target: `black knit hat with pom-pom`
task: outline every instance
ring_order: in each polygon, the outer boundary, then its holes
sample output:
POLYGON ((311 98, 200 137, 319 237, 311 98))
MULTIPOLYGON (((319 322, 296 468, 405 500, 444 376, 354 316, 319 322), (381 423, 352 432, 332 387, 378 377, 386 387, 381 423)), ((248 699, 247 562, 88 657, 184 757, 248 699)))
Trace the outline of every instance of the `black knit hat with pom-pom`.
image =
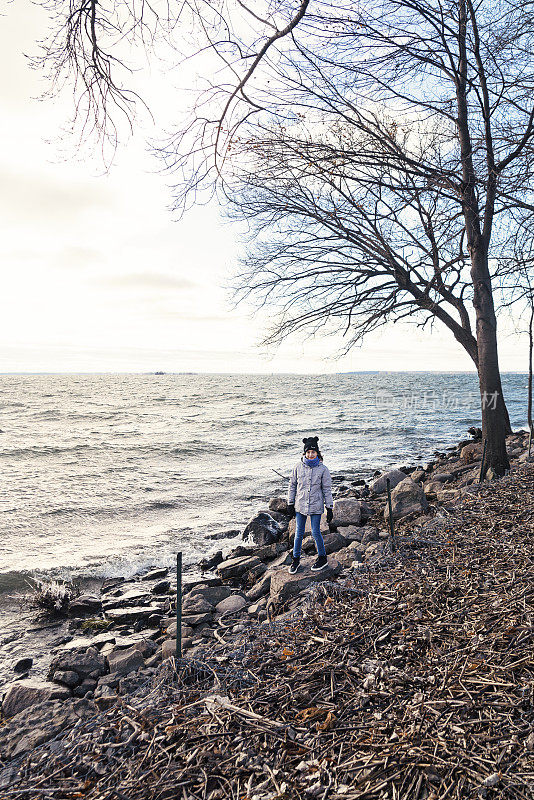
POLYGON ((318 444, 319 437, 317 436, 315 437, 309 437, 303 439, 304 447, 304 454, 309 450, 313 450, 319 453, 319 449, 318 444))

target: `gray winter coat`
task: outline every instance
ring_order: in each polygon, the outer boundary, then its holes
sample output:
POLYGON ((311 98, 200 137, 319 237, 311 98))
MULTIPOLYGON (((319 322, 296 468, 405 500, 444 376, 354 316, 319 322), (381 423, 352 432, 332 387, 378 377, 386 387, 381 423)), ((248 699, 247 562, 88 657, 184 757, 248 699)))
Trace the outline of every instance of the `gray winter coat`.
POLYGON ((288 494, 288 504, 295 504, 295 510, 305 515, 324 513, 324 503, 328 509, 333 507, 332 488, 331 476, 328 469, 322 462, 314 467, 307 466, 302 459, 293 469, 290 480, 288 494))

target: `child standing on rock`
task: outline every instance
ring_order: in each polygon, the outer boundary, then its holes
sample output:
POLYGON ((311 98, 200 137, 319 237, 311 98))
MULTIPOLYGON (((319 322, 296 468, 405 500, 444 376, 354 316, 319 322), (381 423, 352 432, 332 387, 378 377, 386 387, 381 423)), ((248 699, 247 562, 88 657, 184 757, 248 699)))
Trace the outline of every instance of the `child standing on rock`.
POLYGON ((332 481, 328 468, 323 464, 323 459, 318 447, 318 437, 303 438, 304 448, 304 453, 299 463, 294 467, 290 480, 288 494, 288 509, 291 516, 296 515, 296 529, 294 543, 292 563, 289 569, 290 574, 295 574, 299 568, 302 542, 307 516, 310 515, 312 534, 316 545, 318 557, 311 569, 316 572, 328 566, 324 543, 320 530, 320 521, 326 504, 328 522, 332 522, 333 514, 332 481))

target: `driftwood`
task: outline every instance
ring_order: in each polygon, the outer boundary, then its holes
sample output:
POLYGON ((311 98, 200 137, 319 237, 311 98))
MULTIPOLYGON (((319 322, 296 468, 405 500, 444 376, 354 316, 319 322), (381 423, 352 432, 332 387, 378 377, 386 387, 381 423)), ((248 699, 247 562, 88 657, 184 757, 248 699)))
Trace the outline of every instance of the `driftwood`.
POLYGON ((237 644, 221 636, 200 661, 165 661, 157 677, 104 712, 94 712, 53 742, 44 744, 11 765, 17 777, 1 797, 22 799, 87 797, 96 800, 223 800, 294 800, 451 800, 455 798, 527 800, 533 796, 534 775, 533 650, 534 626, 534 470, 527 464, 500 481, 475 488, 447 516, 423 525, 405 524, 397 537, 397 550, 339 583, 315 586, 295 612, 277 623, 251 626, 237 644))

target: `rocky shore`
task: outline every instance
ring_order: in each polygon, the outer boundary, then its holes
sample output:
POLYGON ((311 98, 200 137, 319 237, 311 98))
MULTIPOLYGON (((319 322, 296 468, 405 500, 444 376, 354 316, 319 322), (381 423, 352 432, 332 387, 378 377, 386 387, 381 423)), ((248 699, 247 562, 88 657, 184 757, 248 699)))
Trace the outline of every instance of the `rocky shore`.
MULTIPOLYGON (((475 786, 456 795, 452 753, 476 731, 470 712, 479 709, 473 698, 466 718, 453 690, 411 719, 410 736, 444 719, 445 773, 426 751, 408 757, 410 748, 403 750, 414 779, 402 787, 376 743, 397 754, 406 734, 388 717, 397 684, 408 705, 422 706, 440 680, 442 693, 465 661, 461 643, 486 633, 462 609, 461 583, 477 586, 471 607, 479 617, 500 602, 497 593, 486 611, 480 601, 490 574, 485 552, 483 573, 472 575, 478 541, 470 543, 465 531, 482 522, 485 548, 495 543, 492 519, 523 542, 532 534, 532 467, 527 456, 528 434, 522 430, 507 438, 512 474, 498 481, 478 483, 482 447, 477 430, 473 438, 435 456, 423 469, 408 467, 354 482, 335 475, 334 530, 321 520, 330 566, 318 574, 310 571, 314 545, 311 536, 304 540, 302 569, 292 577, 287 570, 294 527, 284 498, 277 497, 244 528, 243 544, 202 564, 203 578, 183 584, 182 642, 184 658, 176 662, 175 576, 160 568, 132 580, 110 579, 96 593, 78 596, 69 604, 70 634, 52 656, 46 681, 32 678, 30 659, 13 664, 15 679, 3 689, 0 737, 0 789, 2 797, 187 798, 361 797, 394 798, 527 797, 519 778, 508 782, 501 767, 514 756, 523 776, 531 775, 517 754, 534 749, 532 659, 523 655, 486 684, 490 691, 519 692, 523 723, 511 724, 508 747, 504 721, 491 723, 491 759, 481 755, 475 782, 471 761, 462 786, 475 786), (359 783, 332 769, 348 759, 359 725, 373 744, 359 759, 359 783), (528 497, 521 536, 514 526, 520 499, 514 492, 523 480, 528 497), (508 507, 490 512, 475 508, 484 496, 496 497, 506 491, 508 507), (338 710, 341 697, 352 691, 357 722, 338 710), (395 540, 390 539, 385 477, 391 481, 395 540), (282 774, 277 754, 291 754, 293 767, 282 774), (427 653, 433 641, 436 659, 444 671, 431 667, 427 653), (246 725, 252 727, 255 751, 249 758, 246 725), (145 783, 139 784, 142 774, 137 758, 150 769, 145 783), (333 755, 325 746, 337 734, 333 755), (366 709, 375 715, 370 729, 366 709), (288 690, 294 712, 287 711, 288 690), (484 762, 496 764, 491 774, 484 762)), ((532 557, 518 549, 514 558, 516 573, 508 582, 519 591, 524 606, 509 611, 508 627, 532 638, 532 587, 520 583, 532 573, 532 557)), ((462 687, 486 661, 473 651, 459 679, 462 687)), ((493 578, 500 562, 511 570, 509 549, 494 554, 493 578)), ((498 702, 493 720, 501 720, 498 702)))

